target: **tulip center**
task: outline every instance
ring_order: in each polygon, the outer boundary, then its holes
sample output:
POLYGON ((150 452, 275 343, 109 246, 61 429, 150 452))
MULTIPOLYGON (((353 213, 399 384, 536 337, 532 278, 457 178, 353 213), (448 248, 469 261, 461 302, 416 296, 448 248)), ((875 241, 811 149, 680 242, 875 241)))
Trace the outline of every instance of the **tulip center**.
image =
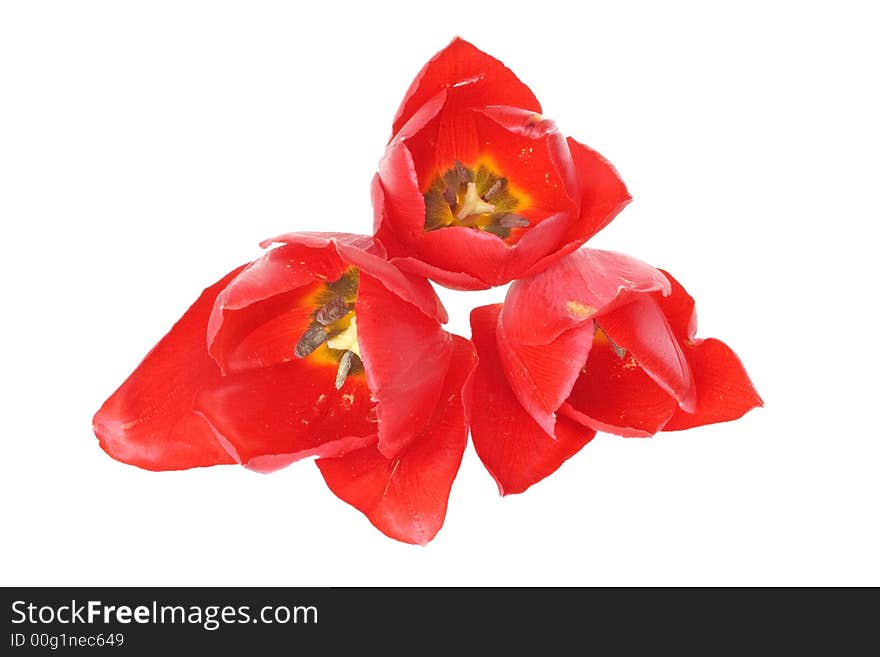
POLYGON ((425 195, 425 232, 455 226, 466 227, 490 233, 510 243, 529 225, 529 221, 521 215, 514 212, 521 204, 521 200, 511 187, 508 180, 482 162, 471 169, 456 159, 454 166, 435 178, 425 195))
POLYGON ((358 269, 350 268, 338 280, 326 283, 320 291, 313 297, 314 307, 309 326, 297 342, 295 349, 295 356, 300 359, 311 358, 317 361, 334 363, 337 368, 335 386, 337 390, 342 388, 348 376, 364 372, 358 343, 355 312, 358 284, 358 269))

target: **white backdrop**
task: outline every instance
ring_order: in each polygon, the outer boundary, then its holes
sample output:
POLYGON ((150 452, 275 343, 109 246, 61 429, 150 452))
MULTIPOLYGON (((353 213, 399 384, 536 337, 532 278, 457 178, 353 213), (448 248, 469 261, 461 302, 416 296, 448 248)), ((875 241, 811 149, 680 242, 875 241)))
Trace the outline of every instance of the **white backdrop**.
MULTIPOLYGON (((7 585, 380 585, 879 584, 877 337, 878 105, 876 67, 880 54, 868 3, 740 2, 723 11, 706 3, 449 2, 440 3, 8 2, 0 5, 0 262, 2 269, 2 418, 0 583, 7 585), (506 62, 533 90, 562 130, 601 151, 618 167, 636 200, 591 244, 625 251, 672 271, 697 298, 702 337, 721 337, 739 353, 767 405, 738 422, 640 440, 601 435, 548 479, 524 494, 502 499, 470 446, 453 489, 445 528, 425 549, 393 542, 329 492, 311 461, 265 477, 234 466, 155 474, 115 462, 100 450, 90 428, 92 414, 203 289, 235 265, 258 256, 260 239, 292 229, 370 232, 369 182, 390 131, 392 115, 415 72, 457 33, 506 62)), ((468 309, 504 298, 498 289, 480 293, 440 292, 451 315, 450 329, 468 337, 468 309)))

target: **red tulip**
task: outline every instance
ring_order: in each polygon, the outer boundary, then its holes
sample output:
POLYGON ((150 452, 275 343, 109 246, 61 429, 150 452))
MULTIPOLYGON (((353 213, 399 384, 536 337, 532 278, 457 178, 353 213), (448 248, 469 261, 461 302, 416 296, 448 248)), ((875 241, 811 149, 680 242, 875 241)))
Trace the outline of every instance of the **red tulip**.
POLYGON ((541 106, 530 90, 503 64, 458 38, 428 62, 411 85, 395 119, 392 136, 373 182, 374 228, 396 265, 456 289, 484 289, 537 273, 576 248, 601 229, 629 202, 630 196, 614 168, 598 153, 570 138, 566 139, 551 121, 541 116, 541 106))
POLYGON ((261 472, 273 471, 301 458, 315 456, 328 485, 339 497, 357 507, 383 532, 404 542, 425 543, 436 534, 443 522, 449 491, 461 459, 467 436, 461 390, 475 363, 471 343, 441 329, 446 313, 428 281, 402 272, 386 261, 383 247, 371 238, 344 234, 289 234, 264 243, 283 243, 252 263, 234 271, 206 291, 101 408, 93 421, 101 446, 115 459, 153 471, 237 463, 261 472))
POLYGON ((633 437, 736 419, 762 403, 736 354, 720 340, 695 338, 696 322, 693 299, 670 275, 632 258, 612 252, 581 249, 534 277, 512 283, 504 304, 474 309, 471 316, 473 338, 480 358, 468 401, 472 418, 471 432, 476 451, 498 483, 502 493, 520 492, 554 471, 593 437, 595 430, 633 437))

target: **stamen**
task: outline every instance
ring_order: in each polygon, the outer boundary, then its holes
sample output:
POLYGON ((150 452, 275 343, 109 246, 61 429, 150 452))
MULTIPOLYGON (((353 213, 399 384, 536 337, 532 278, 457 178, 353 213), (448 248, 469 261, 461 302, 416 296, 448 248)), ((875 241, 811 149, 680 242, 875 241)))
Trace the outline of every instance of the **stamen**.
POLYGON ((468 182, 466 194, 459 211, 456 215, 457 219, 462 220, 472 215, 495 212, 495 206, 484 201, 477 193, 475 183, 468 182))
POLYGON ((496 194, 505 186, 507 182, 506 178, 501 177, 497 179, 483 196, 482 198, 487 201, 488 201, 496 194))
POLYGON ((444 199, 450 206, 455 204, 457 201, 457 193, 452 186, 447 186, 443 194, 444 199))
POLYGON ((501 226, 497 224, 489 224, 480 228, 484 231, 495 235, 503 239, 507 238, 510 233, 510 229, 501 226))
POLYGON ((350 310, 349 306, 342 297, 334 297, 317 312, 314 319, 320 324, 326 326, 345 316, 350 310))
POLYGON ((627 354, 627 350, 618 345, 605 333, 605 336, 616 355, 620 359, 624 358, 627 354))
POLYGON ((473 176, 472 171, 463 165, 459 160, 455 160, 455 169, 460 182, 464 183, 473 182, 473 176))
POLYGON ((297 343, 295 349, 295 356, 298 358, 304 358, 313 352, 327 340, 327 333, 321 324, 313 323, 302 336, 297 343))
POLYGON ((521 228, 529 226, 530 222, 519 214, 509 213, 500 217, 498 221, 499 225, 505 228, 521 228))
POLYGON ((335 381, 335 386, 336 390, 341 389, 348 375, 352 365, 353 358, 355 355, 353 351, 349 350, 343 354, 340 360, 335 381))

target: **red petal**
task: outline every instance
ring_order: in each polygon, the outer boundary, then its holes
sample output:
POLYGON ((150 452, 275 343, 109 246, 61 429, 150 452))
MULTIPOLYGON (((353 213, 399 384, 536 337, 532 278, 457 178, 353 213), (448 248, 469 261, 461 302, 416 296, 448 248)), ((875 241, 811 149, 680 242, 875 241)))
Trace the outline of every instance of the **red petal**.
POLYGON ((400 270, 387 261, 385 247, 373 237, 343 233, 288 233, 261 244, 266 245, 271 242, 283 242, 290 245, 307 246, 314 249, 322 249, 329 245, 335 249, 342 261, 365 272, 382 281, 389 290, 418 307, 424 313, 442 323, 449 320, 440 300, 425 278, 411 276, 400 270))
POLYGON ((291 232, 267 239, 260 243, 261 248, 267 248, 274 243, 285 244, 295 244, 314 249, 321 249, 327 246, 339 246, 348 247, 371 253, 379 257, 385 257, 385 252, 381 245, 371 236, 349 233, 327 232, 291 232))
POLYGON ((407 92, 395 117, 393 125, 393 134, 397 132, 424 103, 441 91, 447 90, 458 97, 458 101, 463 106, 510 105, 537 112, 541 111, 540 104, 528 87, 500 62, 460 38, 456 38, 445 48, 434 56, 417 75, 407 92))
POLYGON ((271 471, 308 456, 336 456, 376 441, 377 427, 374 406, 365 378, 361 375, 349 376, 340 390, 335 389, 336 368, 303 360, 296 360, 286 364, 229 375, 202 391, 196 400, 196 410, 203 414, 216 430, 219 438, 239 462, 261 472, 271 471))
POLYGON ((693 411, 696 401, 696 390, 691 370, 678 342, 658 303, 652 296, 642 295, 614 310, 597 316, 597 322, 611 339, 620 347, 631 353, 638 365, 662 388, 675 398, 683 410, 693 411))
POLYGON ((322 283, 315 282, 255 303, 241 309, 225 309, 221 307, 222 298, 218 299, 212 318, 221 317, 214 326, 215 332, 209 351, 226 374, 288 362, 295 359, 295 346, 312 321, 314 308, 311 298, 324 287, 322 283))
POLYGON ((441 401, 426 430, 395 459, 386 459, 373 445, 337 458, 321 458, 317 463, 330 489, 341 499, 363 512, 378 529, 390 537, 409 543, 425 544, 436 535, 444 521, 450 489, 459 467, 467 441, 467 427, 461 395, 462 389, 474 366, 475 356, 472 345, 461 337, 453 336, 455 346, 449 373, 437 395, 441 401))
POLYGON ((697 319, 694 300, 677 280, 671 276, 668 272, 661 270, 670 282, 671 286, 671 293, 666 296, 655 294, 654 298, 660 306, 676 337, 682 342, 693 339, 697 331, 697 319))
POLYGON ((585 240, 596 233, 608 224, 632 199, 622 179, 612 164, 596 151, 570 137, 568 142, 579 185, 580 195, 580 221, 574 234, 578 239, 585 240))
POLYGON ((361 272, 356 310, 358 339, 373 398, 378 402, 377 409, 379 420, 379 449, 387 458, 393 458, 416 436, 432 414, 438 402, 438 395, 446 376, 452 351, 452 337, 442 329, 437 321, 417 311, 415 307, 392 292, 376 279, 361 272))
POLYGON ((208 323, 207 338, 209 351, 225 373, 286 362, 293 358, 293 349, 309 322, 308 314, 313 310, 304 301, 322 282, 336 280, 344 273, 347 265, 340 257, 333 243, 317 247, 289 244, 271 250, 246 268, 217 298, 208 323))
POLYGON ((207 322, 216 297, 242 269, 239 268, 205 290, 165 337, 155 346, 131 375, 105 403, 94 417, 94 430, 103 449, 115 459, 150 470, 172 470, 236 462, 217 441, 209 424, 193 410, 193 398, 203 386, 214 384, 221 380, 220 370, 208 353, 206 347, 207 322))
POLYGON ((508 290, 504 306, 504 325, 509 336, 522 344, 533 345, 547 344, 564 332, 592 318, 600 311, 606 312, 629 300, 637 293, 669 290, 670 283, 660 271, 641 261, 615 252, 586 249, 581 249, 560 260, 547 270, 529 278, 515 281, 508 290))
POLYGON ((692 414, 679 410, 665 426, 663 430, 681 430, 703 425, 734 420, 742 416, 750 410, 763 404, 738 357, 727 345, 717 339, 707 339, 684 344, 684 349, 690 363, 696 383, 697 394, 696 411, 692 414))
MULTIPOLYGON (((318 280, 336 280, 345 272, 346 264, 339 255, 333 241, 317 246, 298 243, 286 244, 269 251, 246 268, 228 287, 218 298, 217 306, 221 309, 239 309, 281 293, 290 291, 318 280)), ((212 317, 212 328, 217 318, 212 317)))
POLYGON ((469 390, 467 403, 471 420, 472 439, 478 455, 495 480, 502 495, 522 492, 551 473, 592 439, 595 433, 560 415, 557 419, 554 438, 547 435, 518 402, 504 375, 495 335, 501 304, 475 308, 471 314, 472 337, 479 356, 479 363, 469 390))
POLYGON ((560 416, 564 415, 592 429, 629 437, 645 437, 654 434, 663 427, 676 410, 678 402, 651 379, 629 354, 619 357, 607 340, 598 333, 583 372, 576 382, 566 403, 560 409, 560 416))
POLYGON ((509 338, 504 326, 504 315, 502 311, 497 328, 497 344, 501 363, 512 391, 523 407, 549 435, 553 437, 556 420, 556 412, 569 395, 586 361, 593 341, 594 327, 592 322, 586 322, 564 332, 547 345, 525 345, 509 338))
POLYGON ((540 272, 580 246, 605 226, 631 201, 631 197, 616 169, 603 157, 597 152, 569 137, 568 143, 577 178, 579 211, 578 221, 567 223, 567 230, 560 238, 560 246, 554 251, 537 262, 524 275, 531 276, 540 272))

